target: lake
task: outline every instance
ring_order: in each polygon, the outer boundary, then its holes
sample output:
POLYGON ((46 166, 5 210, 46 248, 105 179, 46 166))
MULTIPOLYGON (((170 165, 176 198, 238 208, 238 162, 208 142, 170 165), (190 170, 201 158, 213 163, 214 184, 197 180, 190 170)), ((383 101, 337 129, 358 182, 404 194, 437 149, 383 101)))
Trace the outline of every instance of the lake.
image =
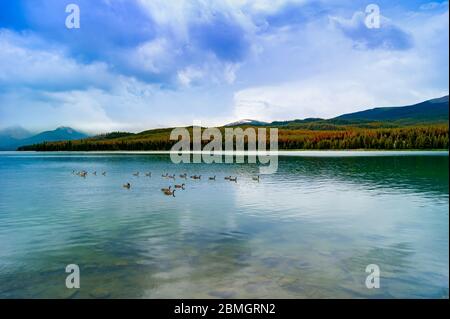
POLYGON ((49 153, 23 153, 9 152, 0 154, 0 298, 449 298, 449 199, 448 152, 300 152, 285 154, 279 158, 278 173, 264 176, 258 182, 252 179, 259 173, 257 164, 172 164, 167 154, 49 153), (77 263, 81 272, 81 289, 67 289, 65 266, 77 263), (380 270, 380 289, 368 289, 365 284, 368 264, 377 264, 380 270), (160 176, 166 173, 177 175, 176 184, 186 183, 185 190, 177 190, 174 196, 165 196, 160 189, 175 183, 160 176), (88 170, 87 178, 74 175, 73 171, 88 170), (236 183, 223 179, 230 175, 239 177, 236 183), (185 172, 189 174, 186 182, 177 176, 185 172), (199 181, 188 177, 195 174, 203 176, 199 181), (132 185, 129 190, 121 186, 128 181, 132 185), (215 181, 208 180, 210 176, 217 176, 215 181), (137 171, 141 172, 139 177, 132 175, 137 171), (144 172, 153 172, 150 178, 144 172))

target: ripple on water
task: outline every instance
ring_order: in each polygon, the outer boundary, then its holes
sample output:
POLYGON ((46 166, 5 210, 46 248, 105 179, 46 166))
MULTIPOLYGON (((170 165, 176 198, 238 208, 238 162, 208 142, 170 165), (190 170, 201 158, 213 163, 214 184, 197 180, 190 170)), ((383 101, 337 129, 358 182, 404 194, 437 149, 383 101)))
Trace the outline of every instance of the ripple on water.
POLYGON ((0 156, 0 298, 30 298, 142 298, 337 298, 448 297, 448 156, 330 157, 280 157, 278 174, 261 176, 259 184, 251 178, 259 174, 256 165, 173 165, 165 155, 51 155, 0 156), (177 192, 175 197, 164 196, 159 190, 174 183, 159 176, 166 173, 202 174, 201 181, 186 180, 186 190, 177 192), (70 263, 81 265, 83 289, 76 293, 64 288, 65 266, 70 263), (381 266, 383 285, 378 291, 365 289, 365 268, 371 262, 381 266), (72 175, 73 170, 108 171, 106 176, 88 175, 85 179, 72 175), (136 171, 152 171, 152 178, 131 176, 136 171), (223 176, 238 176, 238 183, 225 182, 223 176), (133 184, 129 191, 121 187, 126 182, 133 184), (215 175, 217 181, 209 181, 206 177, 215 175))

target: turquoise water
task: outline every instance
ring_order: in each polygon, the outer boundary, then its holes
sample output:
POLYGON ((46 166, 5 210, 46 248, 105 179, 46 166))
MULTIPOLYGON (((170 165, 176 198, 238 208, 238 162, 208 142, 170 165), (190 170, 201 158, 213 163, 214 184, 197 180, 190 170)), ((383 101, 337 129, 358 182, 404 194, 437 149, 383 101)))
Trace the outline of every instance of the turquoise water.
POLYGON ((374 156, 348 153, 326 153, 280 156, 278 174, 263 176, 259 183, 251 179, 259 173, 256 164, 172 164, 166 154, 78 154, 0 153, 0 298, 399 298, 449 298, 449 214, 448 153, 378 153, 374 156), (186 190, 177 190, 174 197, 166 196, 159 190, 175 183, 160 176, 166 173, 178 175, 184 173, 203 175, 201 180, 174 181, 186 184, 186 190), (66 289, 65 266, 76 263, 81 269, 81 288, 77 290, 66 289), (377 264, 381 270, 380 289, 366 289, 366 268, 368 264, 377 264), (72 174, 72 170, 88 170, 86 179, 72 174), (223 180, 227 175, 238 176, 238 183, 223 180), (133 186, 128 190, 121 186, 128 181, 133 186), (137 171, 142 172, 138 178, 131 174, 137 171), (152 178, 142 173, 152 171, 152 178), (206 178, 216 175, 216 182, 206 178))

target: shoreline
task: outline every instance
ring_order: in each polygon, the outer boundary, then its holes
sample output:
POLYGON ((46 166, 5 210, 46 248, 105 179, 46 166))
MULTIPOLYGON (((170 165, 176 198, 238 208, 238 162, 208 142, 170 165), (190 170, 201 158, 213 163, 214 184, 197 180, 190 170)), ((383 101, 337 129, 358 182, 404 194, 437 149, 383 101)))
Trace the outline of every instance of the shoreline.
MULTIPOLYGON (((246 156, 250 155, 263 156, 288 156, 311 157, 319 156, 326 157, 342 157, 375 156, 403 156, 410 155, 449 156, 449 150, 441 150, 437 149, 431 150, 417 150, 413 149, 409 150, 393 150, 351 149, 349 150, 290 150, 268 151, 254 151, 250 152, 246 151, 241 151, 232 153, 224 151, 218 151, 212 154, 218 155, 229 155, 246 156)), ((173 153, 178 154, 211 154, 209 151, 187 151, 183 152, 163 151, 0 151, 0 155, 17 155, 21 154, 25 155, 29 154, 44 155, 46 154, 51 155, 109 155, 169 155, 173 153)))

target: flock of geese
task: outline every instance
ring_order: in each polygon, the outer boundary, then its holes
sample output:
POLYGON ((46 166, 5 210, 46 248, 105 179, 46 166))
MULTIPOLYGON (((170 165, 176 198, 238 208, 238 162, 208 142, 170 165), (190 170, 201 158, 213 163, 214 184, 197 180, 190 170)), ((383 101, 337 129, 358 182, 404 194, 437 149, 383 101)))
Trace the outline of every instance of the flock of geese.
MULTIPOLYGON (((185 190, 186 183, 176 184, 167 188, 162 188, 161 191, 165 196, 171 196, 175 197, 175 190, 185 190)), ((85 178, 88 174, 88 172, 84 170, 78 172, 73 169, 72 174, 85 178)), ((176 179, 176 174, 169 175, 168 173, 161 175, 161 177, 167 179, 175 181, 176 179)), ((223 178, 225 180, 237 183, 237 177, 227 176, 223 178)), ((201 180, 202 175, 193 175, 189 178, 195 180, 201 180)), ((179 178, 187 180, 188 176, 187 173, 179 174, 179 178)), ((122 186, 126 189, 131 189, 131 183, 128 182, 122 186)), ((252 177, 252 180, 259 182, 261 177, 260 176, 252 177)), ((145 177, 152 177, 152 172, 145 172, 145 177)), ((211 177, 207 177, 209 181, 216 181, 216 176, 211 177)), ((136 172, 131 175, 136 177, 140 177, 140 172, 136 172)), ((106 177, 107 173, 104 170, 101 174, 106 177)), ((91 175, 97 176, 97 172, 95 170, 91 175)))
MULTIPOLYGON (((74 169, 72 172, 72 174, 82 177, 86 177, 88 174, 88 172, 84 170, 76 172, 74 169)), ((97 176, 97 172, 95 170, 92 174, 92 175, 97 176)), ((106 172, 105 171, 101 173, 103 174, 101 175, 106 176, 106 172)))

